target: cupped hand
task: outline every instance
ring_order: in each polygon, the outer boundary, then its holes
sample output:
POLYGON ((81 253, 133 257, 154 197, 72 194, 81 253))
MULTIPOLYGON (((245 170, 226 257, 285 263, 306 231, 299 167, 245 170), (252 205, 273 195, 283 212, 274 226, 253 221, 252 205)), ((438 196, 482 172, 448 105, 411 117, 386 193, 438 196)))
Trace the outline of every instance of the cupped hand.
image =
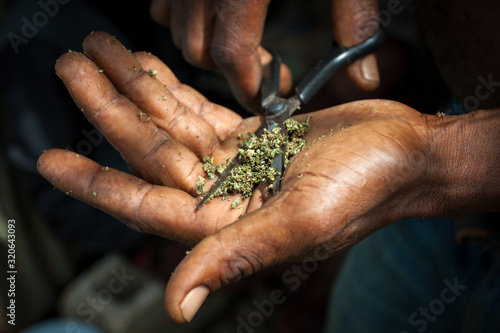
MULTIPOLYGON (((78 52, 65 53, 56 63, 56 73, 63 81, 78 107, 120 153, 129 165, 133 175, 102 166, 73 152, 55 149, 43 153, 38 162, 38 170, 49 182, 69 195, 107 212, 136 230, 196 245, 191 253, 181 262, 168 283, 165 299, 166 310, 175 321, 183 322, 191 319, 209 292, 277 263, 310 255, 316 253, 315 259, 322 259, 354 244, 371 233, 398 219, 418 212, 417 201, 422 192, 416 190, 417 180, 421 183, 428 167, 429 141, 426 135, 429 119, 411 108, 395 102, 374 100, 355 102, 312 113, 306 148, 293 158, 284 175, 280 193, 268 199, 259 189, 237 209, 230 208, 234 196, 224 199, 216 198, 196 211, 196 206, 200 199, 195 193, 196 181, 205 176, 201 160, 204 156, 214 156, 214 163, 221 163, 237 154, 238 134, 254 131, 263 119, 256 117, 244 119, 226 108, 211 103, 193 89, 179 82, 169 68, 152 55, 142 52, 131 54, 114 37, 97 31, 86 38, 83 45, 85 53, 95 61, 78 52)), ((300 115, 296 120, 304 120, 307 115, 300 115)), ((207 180, 206 190, 213 180, 207 180)))
MULTIPOLYGON (((238 101, 249 110, 260 112, 259 93, 262 71, 262 66, 270 62, 271 56, 261 45, 263 31, 270 0, 241 1, 237 0, 198 0, 194 1, 178 0, 152 0, 150 14, 157 22, 170 27, 174 43, 181 49, 186 60, 199 67, 217 70, 226 77, 238 101)), ((338 44, 343 47, 351 47, 364 41, 373 35, 379 27, 378 0, 331 0, 332 10, 333 33, 338 44)), ((358 87, 364 90, 372 90, 379 86, 380 81, 375 54, 371 54, 346 67, 347 74, 358 87)), ((282 64, 281 73, 281 89, 283 94, 289 91, 292 84, 290 70, 282 64)))

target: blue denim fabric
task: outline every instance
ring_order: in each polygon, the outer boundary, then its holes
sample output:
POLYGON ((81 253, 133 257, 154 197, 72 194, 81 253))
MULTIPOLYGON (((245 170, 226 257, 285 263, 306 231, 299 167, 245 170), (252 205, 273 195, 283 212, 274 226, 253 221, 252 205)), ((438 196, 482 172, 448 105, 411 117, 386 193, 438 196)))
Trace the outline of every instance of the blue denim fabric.
POLYGON ((384 332, 408 333, 417 332, 462 332, 466 333, 493 332, 500 332, 500 240, 498 236, 461 246, 455 242, 455 228, 452 219, 430 218, 402 220, 375 233, 352 248, 332 292, 325 332, 384 332))

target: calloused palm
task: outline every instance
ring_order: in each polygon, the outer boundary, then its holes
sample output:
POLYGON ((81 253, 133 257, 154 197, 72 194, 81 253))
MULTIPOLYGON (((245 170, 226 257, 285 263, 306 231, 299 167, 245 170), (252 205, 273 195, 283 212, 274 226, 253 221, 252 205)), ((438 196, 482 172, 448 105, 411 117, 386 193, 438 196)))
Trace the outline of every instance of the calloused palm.
MULTIPOLYGON (((56 149, 45 152, 38 161, 38 171, 55 186, 75 197, 111 214, 133 229, 192 244, 200 242, 179 266, 169 282, 166 293, 165 305, 172 318, 180 322, 190 320, 208 292, 276 263, 306 255, 320 246, 330 255, 354 244, 371 233, 400 218, 419 214, 417 201, 425 192, 414 189, 424 187, 429 155, 432 151, 425 130, 433 120, 400 103, 378 100, 354 102, 312 113, 311 130, 306 134, 307 148, 294 157, 284 176, 280 194, 268 199, 257 189, 252 198, 244 200, 241 208, 233 209, 227 200, 215 199, 196 211, 200 198, 195 195, 196 182, 204 173, 201 160, 202 156, 213 156, 216 164, 236 155, 239 135, 255 130, 263 119, 259 117, 243 118, 223 107, 213 104, 193 89, 180 83, 170 70, 158 58, 143 52, 131 54, 113 36, 97 31, 87 37, 83 45, 85 52, 94 62, 79 52, 65 53, 56 64, 57 75, 62 79, 75 102, 89 120, 99 129, 121 154, 130 167, 133 175, 104 167, 72 152, 56 149)), ((296 119, 303 120, 308 115, 300 115, 296 119)))

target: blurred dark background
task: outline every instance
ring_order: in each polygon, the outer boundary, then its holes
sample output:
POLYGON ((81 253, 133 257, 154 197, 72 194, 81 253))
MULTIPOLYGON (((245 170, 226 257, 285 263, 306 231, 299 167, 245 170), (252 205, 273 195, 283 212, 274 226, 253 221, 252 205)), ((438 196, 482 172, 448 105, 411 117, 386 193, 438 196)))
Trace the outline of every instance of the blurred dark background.
MULTIPOLYGON (((183 82, 192 86, 213 101, 247 116, 234 100, 225 80, 216 74, 195 68, 184 61, 180 52, 171 43, 169 30, 154 23, 149 16, 149 1, 136 1, 132 6, 119 1, 76 0, 46 1, 1 1, 0 98, 1 117, 0 184, 1 197, 0 218, 2 250, 5 245, 6 220, 17 220, 16 238, 18 274, 17 279, 17 326, 6 326, 0 318, 0 330, 16 331, 51 318, 65 317, 85 322, 104 332, 120 332, 119 328, 96 318, 109 315, 104 309, 96 308, 94 320, 83 307, 75 311, 70 295, 76 293, 75 281, 84 281, 82 274, 112 255, 121 258, 163 286, 188 248, 170 241, 132 231, 113 218, 56 190, 37 173, 35 163, 42 151, 51 148, 66 148, 93 159, 102 164, 126 171, 127 167, 116 152, 78 110, 53 70, 56 59, 69 49, 79 51, 83 40, 90 31, 102 30, 113 34, 127 47, 134 51, 149 51, 161 58, 183 82), (41 4, 58 4, 48 13, 41 4)), ((158 319, 157 331, 194 332, 217 332, 244 331, 238 318, 248 321, 258 302, 266 299, 275 288, 283 291, 287 301, 274 308, 270 316, 261 315, 262 321, 250 329, 254 332, 321 332, 327 298, 342 259, 341 255, 320 263, 314 271, 299 279, 299 288, 292 291, 284 276, 297 264, 284 264, 267 270, 226 288, 212 296, 210 306, 204 306, 192 324, 176 326, 164 318, 158 319)), ((346 78, 345 73, 339 72, 303 111, 310 111, 358 99, 383 98, 398 100, 426 113, 435 113, 439 105, 446 102, 435 97, 449 96, 421 40, 420 30, 410 1, 401 1, 405 10, 391 17, 386 26, 389 38, 378 53, 382 84, 375 92, 360 92, 346 78)), ((263 44, 278 51, 298 82, 328 49, 333 41, 328 1, 294 1, 274 0, 271 4, 263 44)), ((105 305, 119 309, 115 302, 132 302, 132 293, 105 305)), ((113 315, 126 321, 132 314, 118 312, 113 315)), ((6 302, 5 285, 0 283, 2 290, 1 302, 6 302)), ((154 306, 157 299, 140 306, 154 306)), ((387 8, 386 2, 382 0, 381 9, 387 8)))

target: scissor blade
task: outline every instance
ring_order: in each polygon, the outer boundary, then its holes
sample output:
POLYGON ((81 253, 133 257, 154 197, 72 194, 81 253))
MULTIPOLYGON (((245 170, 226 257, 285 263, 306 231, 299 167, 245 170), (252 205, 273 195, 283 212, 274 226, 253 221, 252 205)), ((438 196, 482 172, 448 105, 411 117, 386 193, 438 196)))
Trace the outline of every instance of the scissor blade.
POLYGON ((241 164, 241 162, 237 155, 226 168, 223 172, 211 187, 209 191, 205 194, 200 202, 197 206, 196 209, 200 209, 210 198, 223 184, 227 179, 231 173, 232 170, 237 166, 241 164))
POLYGON ((280 189, 281 181, 283 170, 284 163, 283 158, 283 154, 280 154, 273 158, 272 163, 272 167, 280 173, 276 175, 275 181, 274 179, 273 184, 273 195, 276 195, 279 191, 280 189))
MULTIPOLYGON (((271 162, 271 166, 278 172, 272 184, 273 190, 273 196, 279 192, 280 188, 281 181, 281 177, 283 170, 284 163, 283 158, 283 153, 281 153, 273 158, 271 162)), ((278 117, 277 122, 273 120, 267 120, 267 129, 271 132, 274 128, 279 127, 283 133, 286 131, 283 125, 284 120, 286 120, 286 114, 282 115, 284 116, 278 117)), ((286 149, 286 145, 283 145, 282 150, 284 152, 286 149)))
POLYGON ((271 63, 263 67, 260 94, 261 92, 261 107, 265 110, 267 105, 269 104, 271 100, 279 96, 280 82, 280 72, 281 58, 277 52, 272 49, 268 49, 268 51, 272 57, 271 63))

